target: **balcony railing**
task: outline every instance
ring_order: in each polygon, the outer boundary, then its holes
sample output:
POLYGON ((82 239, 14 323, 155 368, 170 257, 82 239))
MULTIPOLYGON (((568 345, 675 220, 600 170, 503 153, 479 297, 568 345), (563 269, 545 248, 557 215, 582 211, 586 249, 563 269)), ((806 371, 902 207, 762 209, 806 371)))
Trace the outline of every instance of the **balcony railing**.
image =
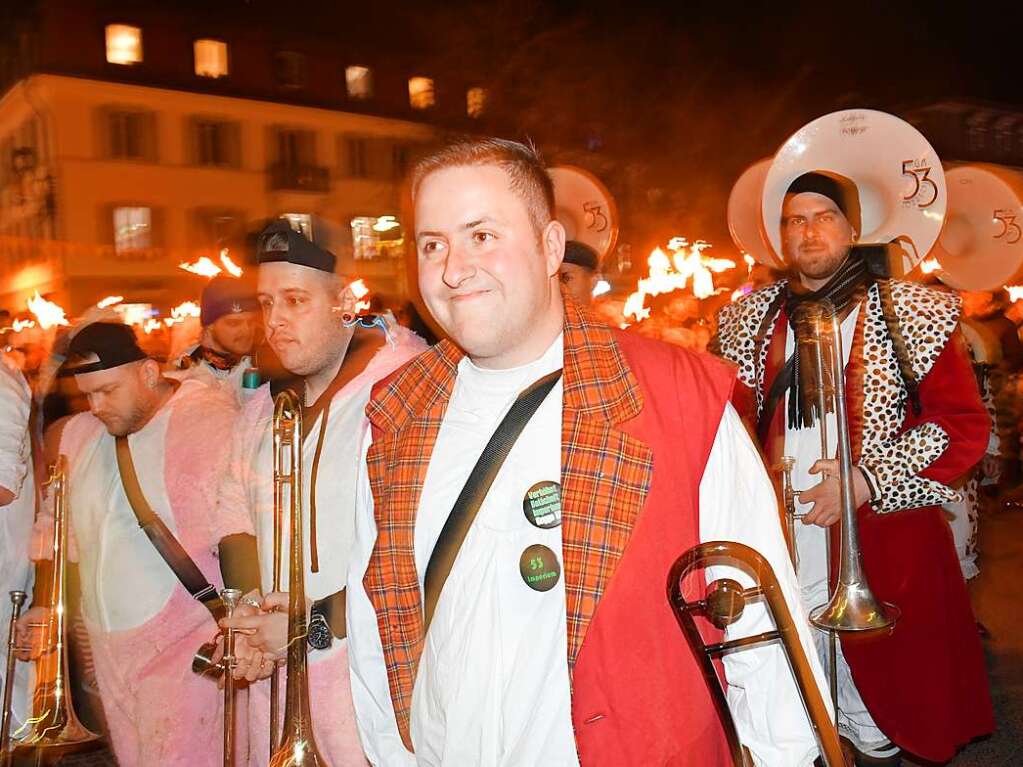
POLYGON ((274 164, 269 169, 269 183, 272 191, 286 190, 323 193, 329 190, 330 180, 328 167, 313 165, 296 165, 274 164))

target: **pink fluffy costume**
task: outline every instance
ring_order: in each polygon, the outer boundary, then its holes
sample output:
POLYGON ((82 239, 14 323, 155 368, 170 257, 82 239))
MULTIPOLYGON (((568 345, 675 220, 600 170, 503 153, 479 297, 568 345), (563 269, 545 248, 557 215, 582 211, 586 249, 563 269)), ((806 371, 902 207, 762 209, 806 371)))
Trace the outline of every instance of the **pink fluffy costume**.
MULTIPOLYGON (((120 767, 211 767, 222 764, 222 695, 214 681, 191 673, 192 654, 218 632, 215 622, 204 605, 191 598, 141 530, 124 493, 117 468, 113 438, 90 412, 69 420, 61 435, 61 450, 69 459, 70 554, 80 562, 83 612, 94 656, 97 677, 112 744, 120 767)), ((214 533, 215 488, 227 464, 226 440, 238 411, 225 393, 195 381, 186 381, 144 428, 128 436, 132 457, 145 498, 213 585, 221 588, 214 533)), ((49 557, 48 519, 37 524, 36 558, 49 557)), ((245 693, 238 700, 239 716, 244 719, 245 693)))

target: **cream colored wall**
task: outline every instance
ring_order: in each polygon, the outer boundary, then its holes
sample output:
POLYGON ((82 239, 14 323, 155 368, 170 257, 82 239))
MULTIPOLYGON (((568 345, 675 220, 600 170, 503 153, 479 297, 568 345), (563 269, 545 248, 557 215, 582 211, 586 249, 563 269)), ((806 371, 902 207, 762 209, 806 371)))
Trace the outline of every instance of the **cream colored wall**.
MULTIPOLYGON (((242 212, 252 222, 285 212, 313 213, 345 227, 352 216, 399 213, 399 183, 341 176, 338 136, 348 134, 395 139, 410 143, 430 141, 434 129, 416 123, 327 110, 42 74, 27 81, 33 101, 49 117, 56 158, 52 171, 57 178, 58 239, 80 246, 55 259, 42 271, 65 272, 66 280, 82 289, 64 292, 74 304, 100 298, 91 296, 97 277, 113 291, 164 275, 172 284, 180 281, 179 261, 189 257, 189 245, 194 242, 192 217, 196 208, 228 208, 242 212), (312 130, 316 135, 316 162, 330 170, 330 190, 327 194, 269 190, 268 177, 270 127, 279 125, 312 130), (104 157, 99 110, 114 105, 153 111, 157 117, 157 163, 115 160, 104 157), (122 261, 113 256, 106 211, 114 204, 136 204, 161 210, 163 257, 150 261, 122 261), (241 168, 231 169, 198 167, 190 162, 190 118, 197 116, 215 116, 241 124, 241 168)), ((32 276, 22 268, 13 273, 0 262, 0 306, 14 307, 31 288, 25 282, 36 281, 42 291, 63 279, 58 274, 32 276)), ((0 139, 32 114, 25 97, 26 83, 21 83, 0 102, 0 139)), ((372 271, 389 271, 378 264, 372 271)))

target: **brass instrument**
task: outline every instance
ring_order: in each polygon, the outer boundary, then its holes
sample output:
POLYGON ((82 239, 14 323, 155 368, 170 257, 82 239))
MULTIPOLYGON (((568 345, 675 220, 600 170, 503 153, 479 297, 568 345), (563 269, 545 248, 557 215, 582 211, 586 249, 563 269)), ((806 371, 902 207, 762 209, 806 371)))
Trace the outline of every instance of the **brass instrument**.
POLYGON ((713 541, 700 544, 688 550, 674 562, 668 578, 668 598, 676 618, 699 664, 727 738, 734 767, 752 767, 753 763, 748 751, 742 746, 712 659, 748 647, 780 641, 816 739, 825 767, 842 767, 844 762, 838 734, 802 648, 794 622, 771 566, 757 551, 740 543, 727 541, 713 541), (706 645, 695 622, 693 614, 702 614, 719 629, 724 629, 740 618, 748 601, 763 599, 775 626, 774 630, 747 637, 706 645), (683 583, 693 571, 718 564, 739 565, 754 578, 754 586, 747 589, 735 580, 727 578, 718 579, 709 585, 704 599, 694 602, 687 601, 683 595, 683 583))
POLYGON ((273 585, 275 591, 281 591, 284 511, 286 505, 290 514, 289 605, 286 690, 282 733, 277 740, 279 678, 276 666, 271 681, 271 752, 270 767, 327 767, 327 763, 318 750, 313 735, 309 699, 307 668, 307 626, 304 578, 304 546, 302 504, 302 419, 301 401, 291 390, 284 390, 275 397, 273 423, 274 475, 274 562, 273 585))
MULTIPOLYGON (((853 484, 852 452, 845 397, 844 356, 839 316, 830 300, 802 304, 794 317, 794 324, 803 327, 797 336, 803 340, 800 350, 803 359, 813 359, 812 394, 815 398, 820 431, 822 458, 830 457, 827 414, 833 412, 836 420, 837 448, 842 513, 840 523, 841 545, 838 574, 835 587, 827 604, 819 606, 811 611, 810 620, 815 627, 830 634, 829 667, 832 700, 837 713, 837 632, 859 632, 892 628, 901 613, 896 606, 878 600, 870 588, 863 565, 853 484)), ((785 502, 790 528, 794 528, 795 511, 793 503, 785 502)), ((827 572, 830 579, 833 554, 829 535, 827 572)), ((790 491, 794 498, 799 491, 790 491)))
POLYGON ((31 717, 21 730, 12 754, 22 763, 43 764, 52 762, 65 755, 98 749, 101 745, 99 736, 87 729, 78 719, 70 696, 66 636, 67 607, 65 590, 68 530, 69 520, 66 456, 60 455, 52 467, 48 482, 54 498, 53 572, 47 621, 29 626, 44 631, 43 653, 36 661, 36 685, 33 696, 31 717), (25 755, 31 758, 22 762, 25 755))
POLYGON ((2 720, 0 724, 0 762, 6 767, 9 761, 9 750, 10 732, 13 704, 13 687, 16 662, 15 658, 17 623, 20 616, 22 607, 27 597, 26 592, 17 590, 9 592, 12 608, 8 634, 6 666, 3 697, 2 720))
MULTIPOLYGON (((224 638, 224 652, 220 666, 222 670, 223 680, 224 707, 223 714, 223 767, 234 767, 235 746, 234 742, 235 718, 235 681, 233 675, 233 670, 236 664, 235 651, 235 630, 230 628, 225 631, 224 638)), ((227 618, 231 618, 243 593, 238 589, 226 588, 221 591, 221 597, 224 605, 227 618)))

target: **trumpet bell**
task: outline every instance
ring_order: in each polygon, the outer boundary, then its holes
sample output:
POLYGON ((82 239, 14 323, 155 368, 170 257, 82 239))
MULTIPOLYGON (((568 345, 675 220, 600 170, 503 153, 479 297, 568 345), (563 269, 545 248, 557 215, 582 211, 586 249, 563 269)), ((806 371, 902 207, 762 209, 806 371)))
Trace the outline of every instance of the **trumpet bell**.
POLYGON ((825 171, 842 175, 855 183, 859 194, 861 224, 858 242, 884 244, 896 241, 902 246, 902 273, 908 272, 930 252, 942 229, 947 209, 946 181, 940 160, 926 138, 914 127, 893 115, 869 109, 853 109, 835 112, 816 119, 792 135, 777 152, 765 178, 761 212, 763 228, 775 253, 782 253, 780 223, 785 194, 794 180, 806 172, 825 171))
POLYGON ((862 581, 849 584, 839 584, 828 603, 811 611, 810 622, 819 629, 831 632, 861 632, 888 629, 894 626, 901 614, 900 610, 893 605, 876 599, 869 587, 862 581))

